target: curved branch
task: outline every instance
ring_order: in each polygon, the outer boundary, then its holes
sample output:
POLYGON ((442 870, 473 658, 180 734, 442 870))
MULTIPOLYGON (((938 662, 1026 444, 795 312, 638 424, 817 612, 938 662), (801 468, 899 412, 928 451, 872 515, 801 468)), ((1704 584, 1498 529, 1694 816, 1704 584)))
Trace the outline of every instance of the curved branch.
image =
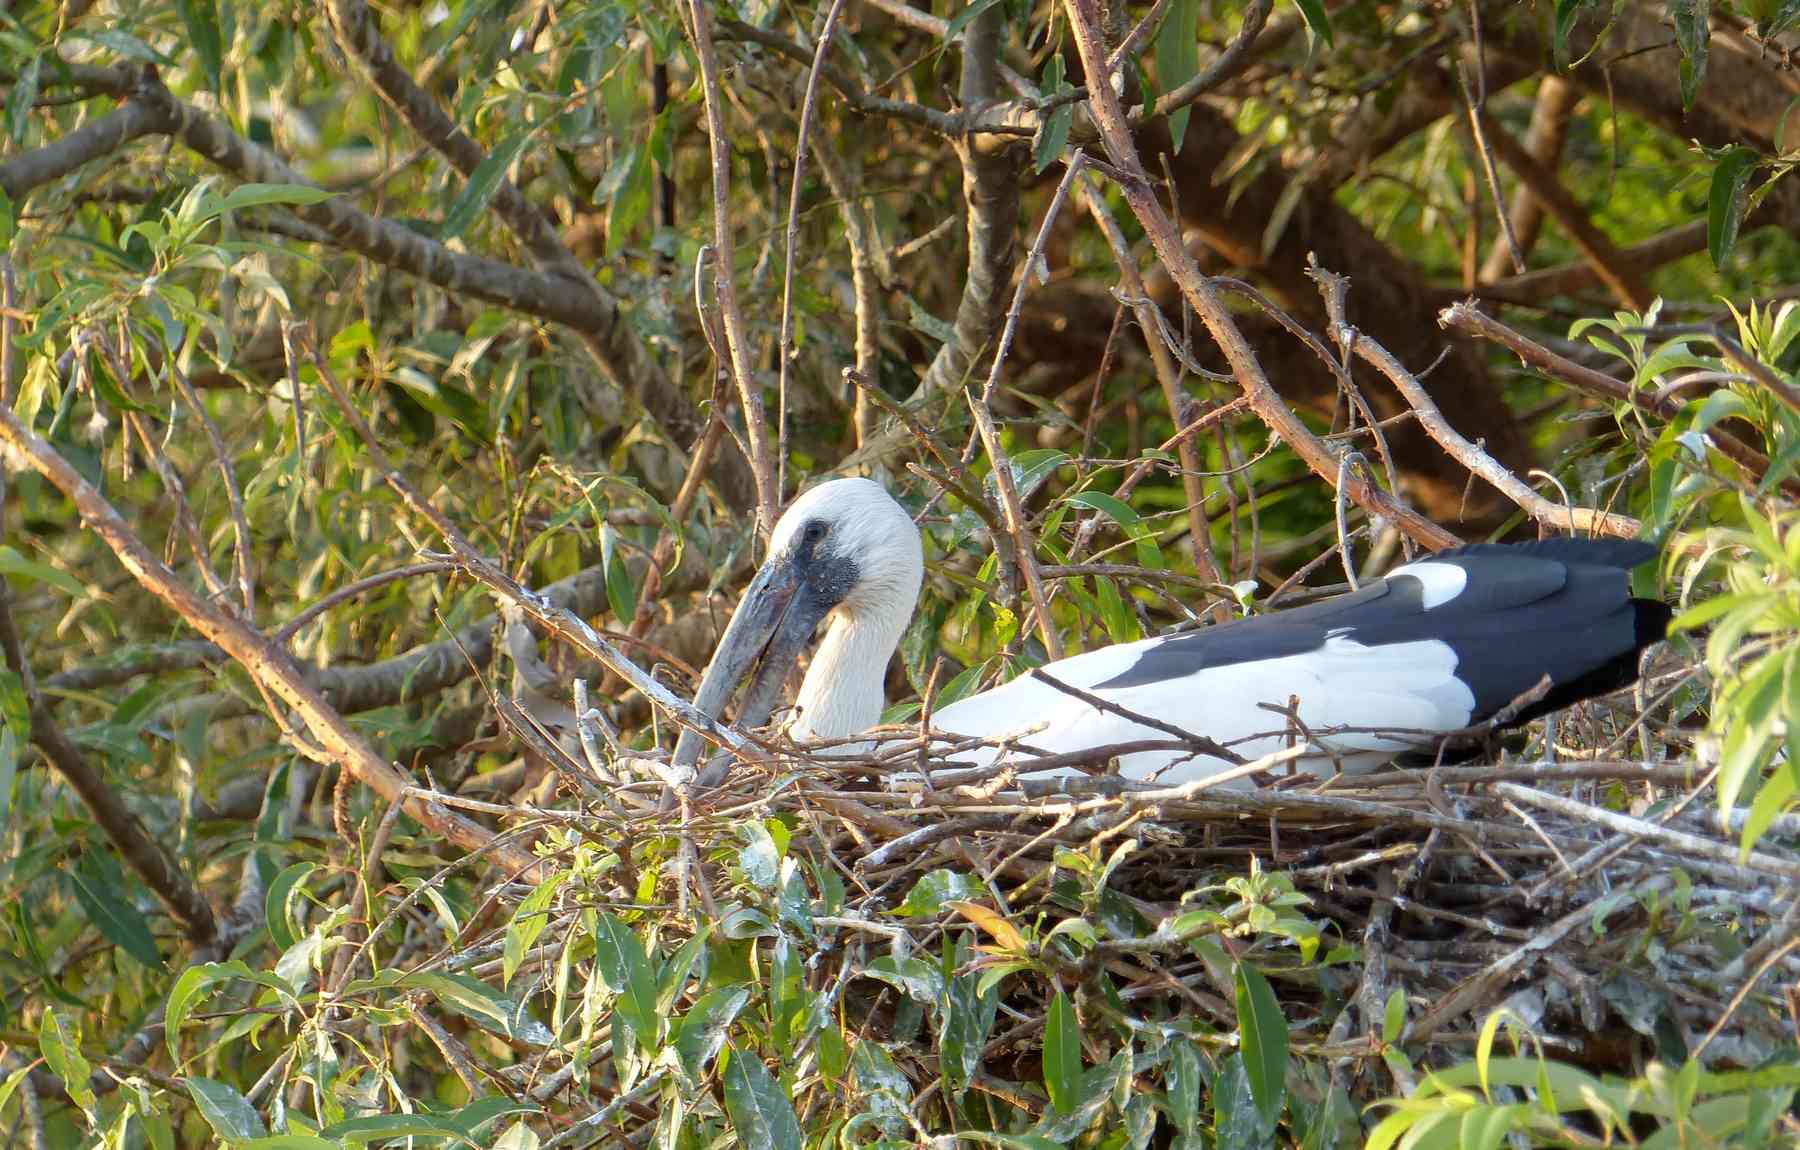
MULTIPOLYGON (((74 503, 84 522, 102 539, 136 580, 244 667, 254 680, 294 710, 327 756, 391 802, 405 802, 408 813, 430 830, 469 850, 492 847, 495 836, 485 828, 430 801, 412 787, 410 778, 381 757, 307 679, 289 655, 228 610, 199 595, 156 558, 135 535, 118 511, 54 448, 23 425, 9 408, 0 407, 0 438, 74 503)), ((529 870, 536 864, 530 852, 512 844, 499 845, 495 856, 511 870, 529 870)))
POLYGON ((41 147, 17 155, 0 164, 0 187, 15 204, 33 189, 59 178, 89 162, 107 155, 136 139, 159 133, 163 126, 153 111, 138 103, 128 102, 118 108, 41 147))
MULTIPOLYGON (((940 346, 910 402, 959 387, 978 371, 983 356, 991 351, 1007 305, 1006 290, 1012 278, 1017 255, 1021 157, 1019 147, 1002 140, 970 136, 954 142, 962 166, 968 250, 966 277, 953 324, 955 337, 940 346)), ((959 98, 964 108, 975 114, 993 101, 1001 15, 999 8, 990 8, 977 17, 965 32, 959 98)))
MULTIPOLYGON (((1103 84, 1090 97, 1096 121, 1111 161, 1121 170, 1121 190, 1161 260, 1230 363, 1235 378, 1258 416, 1318 475, 1335 485, 1339 470, 1333 452, 1299 420, 1276 393, 1220 297, 1207 281, 1158 199, 1132 139, 1116 93, 1103 84)), ((1345 482, 1346 494, 1371 513, 1385 516, 1416 540, 1437 550, 1460 543, 1456 536, 1415 512, 1352 469, 1345 482)), ((1098 0, 1064 0, 1075 40, 1086 69, 1100 75, 1106 56, 1100 38, 1098 0)))

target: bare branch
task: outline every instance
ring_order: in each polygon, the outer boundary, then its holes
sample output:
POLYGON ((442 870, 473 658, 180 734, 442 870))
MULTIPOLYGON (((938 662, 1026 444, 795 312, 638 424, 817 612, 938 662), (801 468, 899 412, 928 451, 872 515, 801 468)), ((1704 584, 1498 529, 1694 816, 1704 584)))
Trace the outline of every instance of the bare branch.
POLYGON ((1622 264, 1618 250, 1611 241, 1593 222, 1552 171, 1533 156, 1484 111, 1477 111, 1476 117, 1490 145, 1501 160, 1531 191, 1551 217, 1582 253, 1602 282, 1626 305, 1641 311, 1649 306, 1652 296, 1639 277, 1622 264))
POLYGON ((39 148, 14 156, 0 164, 0 188, 17 204, 33 189, 57 179, 92 161, 111 154, 132 141, 162 131, 160 119, 153 110, 135 102, 127 102, 116 109, 39 148))
POLYGON ((1348 281, 1315 265, 1312 273, 1319 280, 1330 314, 1334 338, 1384 374, 1402 394, 1429 435, 1447 452, 1475 474, 1496 488, 1540 524, 1572 533, 1582 531, 1635 539, 1641 532, 1642 524, 1628 516, 1559 504, 1540 495, 1480 447, 1456 431, 1444 417, 1421 384, 1399 360, 1378 343, 1350 327, 1344 317, 1343 300, 1348 281))
MULTIPOLYGON (((137 581, 241 664, 254 680, 291 706, 333 760, 388 799, 395 800, 412 791, 410 779, 378 755, 372 746, 323 698, 286 653, 240 619, 197 594, 146 549, 118 512, 50 444, 26 428, 9 408, 0 408, 0 438, 74 503, 86 524, 103 540, 137 581)), ((415 794, 407 800, 407 812, 427 828, 466 848, 484 847, 493 837, 490 831, 415 794)), ((510 844, 497 853, 511 869, 528 869, 536 864, 529 852, 510 844)))
MULTIPOLYGON (((1123 176, 1120 187, 1162 262, 1226 356, 1233 373, 1258 416, 1295 451, 1313 472, 1331 483, 1336 481, 1337 461, 1331 450, 1300 421, 1274 390, 1228 310, 1205 278, 1156 196, 1133 143, 1116 94, 1103 85, 1092 94, 1091 102, 1108 154, 1123 176)), ((1461 541, 1353 471, 1349 496, 1373 514, 1386 516, 1422 544, 1439 550, 1461 541)), ((1104 63, 1104 49, 1099 37, 1098 0, 1064 0, 1085 67, 1096 74, 1104 63)))
POLYGON ((759 532, 766 538, 773 529, 781 494, 777 487, 776 467, 771 457, 761 386, 756 375, 736 286, 735 248, 730 197, 731 148, 718 79, 718 65, 711 33, 711 12, 703 0, 689 0, 690 34, 700 65, 711 157, 715 233, 713 259, 716 300, 722 320, 727 350, 726 361, 736 386, 744 415, 749 465, 754 475, 759 532))

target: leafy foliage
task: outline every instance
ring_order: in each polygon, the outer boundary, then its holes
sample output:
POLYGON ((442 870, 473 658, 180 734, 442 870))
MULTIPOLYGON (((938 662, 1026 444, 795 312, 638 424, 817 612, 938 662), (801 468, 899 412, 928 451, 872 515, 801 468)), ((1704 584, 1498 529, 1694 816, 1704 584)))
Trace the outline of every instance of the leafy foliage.
MULTIPOLYGON (((1520 879, 1532 857, 1576 864, 1601 843, 1462 781, 1336 799, 1277 788, 1251 802, 1053 796, 1027 811, 992 792, 922 798, 833 789, 795 759, 713 808, 656 810, 669 724, 600 668, 514 635, 382 477, 326 383, 340 380, 406 478, 506 571, 569 604, 682 690, 757 549, 749 503, 728 477, 744 432, 705 275, 718 248, 695 11, 712 18, 731 145, 728 202, 757 389, 783 423, 787 490, 841 465, 874 470, 922 514, 932 573, 890 691, 896 725, 1046 660, 987 456, 971 448, 967 394, 998 344, 1015 266, 982 293, 969 251, 1024 251, 1075 146, 1098 158, 1063 5, 847 5, 825 51, 807 162, 793 144, 828 4, 305 5, 35 2, 0 12, 0 243, 6 251, 0 403, 104 499, 179 583, 291 653, 323 700, 447 810, 535 853, 524 871, 467 856, 367 789, 268 684, 148 590, 73 499, 5 453, 0 745, 0 1127, 49 1148, 312 1150, 361 1146, 939 1147, 949 1138, 1018 1150, 1357 1146, 1774 1145, 1792 1137, 1795 1049, 1775 983, 1793 971, 1777 930, 1793 894, 1711 855, 1677 869, 1659 840, 1632 840, 1656 877, 1520 879), (387 93, 353 44, 360 12, 411 89, 387 93), (968 98, 962 53, 987 41, 993 56, 994 89, 968 98), (1625 1066, 1573 1065, 1585 1033, 1604 1024, 1625 1066), (1514 954, 1596 963, 1560 998, 1564 967, 1504 967, 1514 954), (1510 1004, 1422 1033, 1444 1001, 1510 1004), (998 156, 1012 199, 964 182, 998 156), (1498 1019, 1535 1044, 1496 1057, 1498 1019)), ((1617 247, 1704 227, 1670 263, 1635 267, 1671 304, 1614 311, 1585 241, 1556 226, 1523 243, 1556 292, 1477 275, 1495 210, 1453 68, 1476 32, 1461 5, 1114 4, 1123 25, 1156 15, 1119 72, 1130 100, 1155 99, 1203 75, 1249 17, 1269 21, 1210 93, 1146 129, 1146 158, 1197 238, 1316 330, 1326 325, 1286 241, 1352 236, 1358 301, 1395 282, 1356 323, 1410 322, 1421 372, 1444 344, 1431 318, 1385 310, 1481 288, 1520 326, 1622 382, 1640 402, 1576 399, 1564 382, 1471 353, 1426 376, 1463 431, 1495 435, 1452 404, 1488 396, 1572 501, 1628 511, 1665 547, 1682 636, 1629 716, 1598 707, 1530 734, 1519 756, 1642 760, 1571 791, 1606 812, 1711 834, 1682 809, 1704 793, 1749 861, 1792 862, 1800 613, 1799 420, 1790 130, 1720 95, 1779 71, 1800 7, 1780 2, 1631 4, 1482 5, 1485 70, 1466 77, 1501 127, 1524 136, 1545 81, 1501 76, 1664 63, 1665 77, 1580 106, 1550 167, 1617 247), (1729 433, 1768 461, 1754 475, 1721 448, 1729 433)), ((1260 422, 1233 408, 1184 442, 1176 432, 1238 396, 1188 315, 1167 297, 1153 348, 1179 366, 1167 391, 1079 191, 1049 229, 995 404, 1054 628, 1069 653, 1293 601, 1349 565, 1373 574, 1407 547, 1389 526, 1337 501, 1260 422)), ((1323 400, 1275 369, 1316 430, 1384 458, 1325 360, 1323 400)), ((1398 476, 1443 454, 1386 410, 1398 476)), ((1143 254, 1125 196, 1102 181, 1096 196, 1143 254)), ((1507 529, 1506 511, 1471 514, 1468 535, 1507 529)))

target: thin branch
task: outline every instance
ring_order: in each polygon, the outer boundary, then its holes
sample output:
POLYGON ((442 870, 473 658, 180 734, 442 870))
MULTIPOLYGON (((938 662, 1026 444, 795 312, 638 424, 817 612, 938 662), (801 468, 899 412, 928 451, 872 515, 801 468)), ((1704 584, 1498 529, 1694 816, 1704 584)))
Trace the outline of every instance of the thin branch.
MULTIPOLYGON (((1154 301, 1150 299, 1124 233, 1091 178, 1082 184, 1083 202, 1110 245, 1119 273, 1121 290, 1130 303, 1173 422, 1180 428, 1176 445, 1197 573, 1210 583, 1224 583, 1212 550, 1210 525, 1206 520, 1201 458, 1191 433, 1211 424, 1224 409, 1188 421, 1189 402, 1179 367, 1159 334, 1161 316, 1154 301)), ((1229 616, 1229 607, 1218 603, 1213 610, 1215 622, 1224 622, 1229 616)))
MULTIPOLYGON (((1314 473, 1332 483, 1337 476, 1336 456, 1297 417, 1274 390, 1227 308, 1203 275, 1159 201, 1136 150, 1116 94, 1103 85, 1091 95, 1091 105, 1109 156, 1121 173, 1121 190, 1167 270, 1222 350, 1238 382, 1258 416, 1295 451, 1314 473)), ((1461 542, 1360 475, 1352 473, 1350 497, 1373 514, 1386 516, 1424 545, 1438 550, 1461 542)), ((1103 65, 1104 51, 1100 37, 1098 0, 1065 0, 1075 38, 1086 68, 1097 74, 1103 65)))
POLYGON ((744 415, 749 465, 754 476, 759 533, 766 539, 773 528, 780 500, 775 463, 769 456, 768 430, 760 383, 756 379, 749 340, 736 288, 735 246, 731 207, 731 143, 724 120, 724 106, 718 78, 718 63, 711 33, 712 14, 706 0, 689 0, 690 36, 699 64, 711 158, 714 225, 715 298, 722 320, 730 368, 744 415))
POLYGON ((1546 211, 1581 252, 1602 282, 1626 305, 1641 312, 1649 306, 1651 295, 1639 276, 1622 263, 1619 251, 1562 184, 1553 171, 1539 161, 1485 112, 1477 110, 1474 115, 1494 151, 1541 203, 1546 211))
MULTIPOLYGON (((1581 98, 1581 92, 1565 78, 1552 74, 1541 77, 1524 148, 1539 162, 1554 169, 1565 143, 1573 110, 1581 98)), ((1529 254, 1539 237, 1544 216, 1543 206, 1527 186, 1519 185, 1504 213, 1511 223, 1514 241, 1521 256, 1529 254)), ((1501 280, 1506 274, 1512 252, 1503 237, 1493 244, 1478 275, 1478 283, 1501 280)), ((1631 248, 1620 250, 1621 264, 1629 263, 1631 248)))
MULTIPOLYGON (((116 555, 125 569, 143 586, 242 665, 252 678, 295 710, 327 755, 390 801, 408 789, 411 780, 387 761, 324 699, 287 654, 246 623, 197 594, 145 548, 116 509, 49 444, 25 427, 10 409, 0 408, 0 438, 74 503, 84 521, 116 555)), ((494 837, 487 829, 417 797, 408 802, 408 812, 428 829, 468 849, 486 845, 494 837)), ((499 854, 512 869, 528 869, 536 864, 530 853, 512 845, 499 854)))
POLYGON ((808 74, 796 140, 785 233, 783 288, 778 342, 777 433, 775 490, 778 494, 786 489, 786 461, 788 453, 788 388, 791 360, 793 356, 792 301, 795 254, 798 242, 799 210, 805 163, 811 135, 820 72, 846 0, 834 0, 824 22, 808 74))
POLYGON ((1422 427, 1448 453, 1475 474, 1489 483, 1542 525, 1571 532, 1582 531, 1636 539, 1643 525, 1631 517, 1593 509, 1572 507, 1548 499, 1536 492, 1478 445, 1468 440, 1451 426, 1421 383, 1391 352, 1349 325, 1343 309, 1348 280, 1314 265, 1311 270, 1325 298, 1334 339, 1379 370, 1393 383, 1417 416, 1422 427))
POLYGON ((160 116, 153 109, 135 102, 126 102, 114 111, 101 116, 39 148, 16 155, 0 164, 0 188, 17 205, 34 189, 64 176, 85 164, 113 153, 132 141, 164 131, 160 116))

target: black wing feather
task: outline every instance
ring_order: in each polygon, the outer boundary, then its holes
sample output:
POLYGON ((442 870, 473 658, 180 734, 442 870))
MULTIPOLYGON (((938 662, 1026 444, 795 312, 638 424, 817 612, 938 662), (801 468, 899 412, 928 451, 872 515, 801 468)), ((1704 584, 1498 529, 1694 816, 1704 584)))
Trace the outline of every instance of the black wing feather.
POLYGON ((1516 723, 1633 682, 1640 651, 1664 636, 1670 612, 1663 603, 1629 597, 1629 569, 1656 556, 1653 545, 1629 540, 1561 538, 1514 545, 1477 544, 1438 553, 1427 561, 1457 566, 1466 574, 1466 585, 1457 596, 1426 610, 1422 580, 1402 572, 1367 585, 1359 591, 1294 610, 1240 620, 1173 637, 1148 649, 1130 669, 1098 686, 1126 688, 1229 665, 1300 654, 1320 648, 1334 633, 1366 646, 1432 641, 1447 644, 1457 656, 1457 675, 1476 697, 1475 722, 1489 717, 1550 676, 1552 688, 1543 700, 1519 712, 1516 723))

